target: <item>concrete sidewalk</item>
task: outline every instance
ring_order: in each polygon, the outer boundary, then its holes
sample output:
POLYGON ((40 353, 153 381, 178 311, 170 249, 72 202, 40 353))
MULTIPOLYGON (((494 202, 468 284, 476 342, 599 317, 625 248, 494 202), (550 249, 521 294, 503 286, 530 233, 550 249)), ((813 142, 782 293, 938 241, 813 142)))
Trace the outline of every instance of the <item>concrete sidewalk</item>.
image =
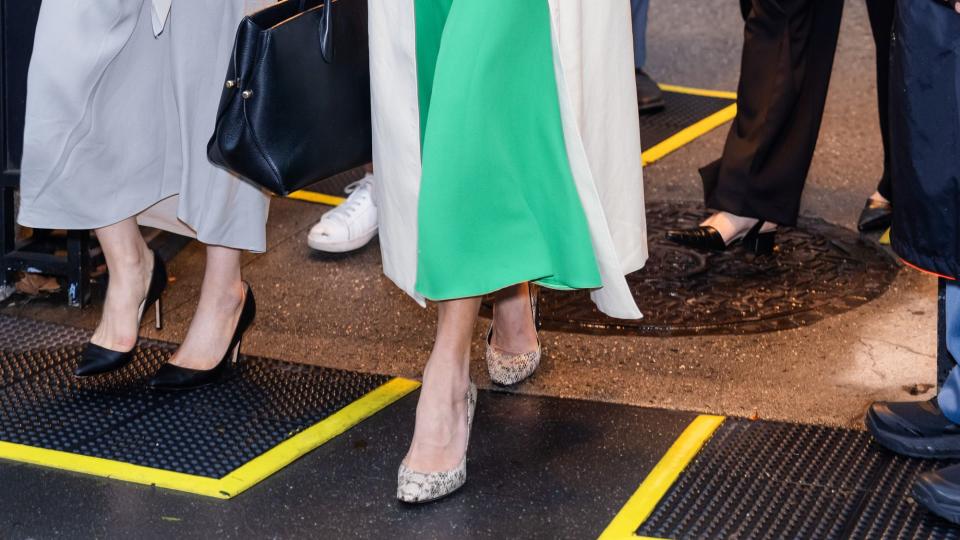
MULTIPOLYGON (((904 269, 886 295, 858 309, 800 329, 758 335, 668 338, 592 336, 546 332, 543 338, 547 353, 539 373, 516 392, 717 413, 858 427, 865 407, 875 399, 923 399, 935 383, 936 319, 936 283, 930 278, 904 269)), ((271 211, 268 253, 245 257, 246 276, 255 288, 261 315, 251 335, 244 341, 245 353, 342 368, 417 377, 427 357, 434 333, 435 311, 421 309, 382 276, 377 243, 350 256, 320 257, 306 246, 306 232, 328 208, 294 201, 276 200, 271 211)), ((876 112, 873 47, 864 5, 855 1, 848 4, 823 131, 804 200, 803 212, 852 229, 864 199, 872 192, 881 171, 881 149, 876 112)), ((651 10, 649 72, 663 83, 735 91, 743 26, 736 4, 725 0, 654 2, 651 10)), ((650 200, 696 200, 702 196, 697 169, 718 156, 727 129, 721 128, 646 169, 647 193, 650 200)), ((171 342, 183 339, 200 285, 204 249, 194 242, 173 261, 169 269, 176 278, 167 299, 167 328, 146 335, 171 342)), ((45 301, 4 311, 93 328, 99 316, 96 308, 79 313, 45 301)), ((484 320, 476 328, 475 358, 480 358, 484 320)), ((484 368, 476 361, 473 374, 479 383, 488 384, 484 368)))

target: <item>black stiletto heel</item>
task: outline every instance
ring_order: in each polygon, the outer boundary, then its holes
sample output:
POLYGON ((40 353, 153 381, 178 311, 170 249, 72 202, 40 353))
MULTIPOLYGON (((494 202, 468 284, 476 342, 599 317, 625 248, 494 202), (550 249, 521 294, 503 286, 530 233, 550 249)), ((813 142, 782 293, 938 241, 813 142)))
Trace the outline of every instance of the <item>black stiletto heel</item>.
POLYGON ((764 222, 759 222, 744 238, 743 243, 744 247, 757 255, 770 255, 774 252, 776 236, 776 229, 765 232, 761 232, 764 222))
POLYGON ((256 306, 254 297, 251 287, 245 283, 246 291, 244 302, 238 323, 227 350, 217 365, 209 370, 197 370, 176 366, 168 363, 163 365, 149 382, 149 386, 156 390, 169 392, 191 390, 218 383, 226 379, 231 372, 231 369, 237 362, 243 336, 254 320, 256 313, 256 306))
POLYGON ((155 330, 162 330, 163 324, 162 315, 163 311, 162 306, 162 298, 159 296, 154 304, 155 310, 155 330))
MULTIPOLYGON (((78 365, 74 373, 78 377, 88 377, 108 373, 121 369, 133 360, 136 347, 126 352, 116 351, 88 342, 84 348, 78 365)), ((138 313, 138 329, 147 310, 152 304, 155 308, 156 320, 156 329, 162 329, 162 308, 161 299, 167 285, 168 279, 165 264, 157 252, 153 250, 154 262, 147 293, 138 313)))

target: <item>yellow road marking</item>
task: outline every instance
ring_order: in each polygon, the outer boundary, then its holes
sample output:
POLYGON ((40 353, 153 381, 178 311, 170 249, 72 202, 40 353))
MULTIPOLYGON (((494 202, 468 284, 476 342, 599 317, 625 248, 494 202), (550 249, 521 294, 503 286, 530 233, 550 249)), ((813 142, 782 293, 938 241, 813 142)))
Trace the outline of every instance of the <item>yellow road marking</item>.
POLYGON ((891 230, 892 229, 888 228, 887 229, 884 233, 879 240, 880 245, 887 245, 887 246, 891 245, 891 230))
POLYGON ((672 92, 707 97, 711 97, 729 99, 736 99, 737 95, 735 92, 708 90, 674 85, 664 84, 659 84, 659 86, 662 90, 672 92))
POLYGON ((642 162, 644 166, 651 164, 659 160, 736 117, 737 111, 737 104, 732 104, 725 108, 676 133, 660 143, 642 152, 642 162))
POLYGON ((329 195, 305 190, 299 190, 288 195, 287 198, 308 202, 333 206, 337 206, 343 203, 346 199, 343 197, 329 195))
POLYGON ((635 535, 635 531, 647 520, 660 501, 677 479, 724 421, 725 417, 719 416, 701 415, 696 418, 684 431, 654 468, 600 536, 600 540, 621 540, 642 538, 635 535))
MULTIPOLYGON (((736 103, 731 105, 683 129, 656 145, 642 152, 642 162, 643 166, 649 165, 663 158, 700 137, 735 118, 737 113, 736 103)), ((677 93, 700 96, 736 100, 737 96, 736 92, 708 90, 668 84, 659 84, 661 90, 677 93)), ((289 194, 287 198, 332 206, 337 206, 343 203, 346 199, 342 197, 302 190, 289 194)))
POLYGON ((403 378, 394 378, 311 427, 283 442, 220 479, 208 478, 110 460, 0 441, 0 458, 58 469, 169 489, 222 499, 229 499, 243 492, 313 450, 334 438, 418 388, 421 383, 403 378))
POLYGON ((125 481, 133 483, 163 487, 205 495, 219 493, 219 480, 163 470, 100 458, 0 441, 0 458, 52 468, 125 481))
POLYGON ((409 379, 395 378, 343 408, 324 420, 300 433, 247 463, 221 479, 222 489, 230 498, 251 487, 306 454, 363 421, 418 388, 420 383, 409 379))

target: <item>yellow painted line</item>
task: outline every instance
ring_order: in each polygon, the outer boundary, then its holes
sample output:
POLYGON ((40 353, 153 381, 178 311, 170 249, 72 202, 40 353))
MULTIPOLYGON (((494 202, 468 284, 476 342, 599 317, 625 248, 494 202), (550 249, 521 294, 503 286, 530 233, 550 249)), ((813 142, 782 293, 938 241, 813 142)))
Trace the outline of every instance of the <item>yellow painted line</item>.
POLYGON ((725 417, 720 416, 702 415, 696 418, 683 432, 600 536, 600 540, 619 540, 643 538, 635 535, 635 531, 647 520, 663 497, 685 469, 724 421, 725 417))
POLYGON ((662 90, 671 92, 708 97, 712 97, 730 99, 736 99, 738 95, 734 92, 709 90, 666 84, 659 84, 659 86, 662 90))
POLYGON ((889 227, 884 233, 879 240, 880 245, 887 245, 887 246, 891 245, 891 230, 889 227))
POLYGON ((676 133, 662 142, 642 152, 642 160, 644 167, 657 161, 716 128, 734 119, 737 113, 737 104, 731 105, 676 133))
POLYGON ((0 441, 0 458, 52 468, 140 484, 151 485, 206 495, 219 492, 219 480, 158 469, 94 457, 22 445, 0 441))
MULTIPOLYGON (((736 117, 737 111, 736 103, 731 105, 685 128, 658 144, 648 149, 642 153, 642 164, 646 166, 659 160, 736 117)), ((705 97, 709 97, 736 100, 737 96, 736 92, 710 90, 667 84, 659 84, 660 88, 665 91, 705 97)), ((342 204, 346 198, 302 190, 289 194, 288 198, 314 203, 335 206, 342 204)))
POLYGON ((223 499, 229 499, 243 492, 313 450, 334 438, 418 388, 421 383, 403 378, 394 378, 313 426, 283 442, 220 479, 215 479, 152 468, 116 461, 0 441, 0 458, 63 470, 223 499))
POLYGON ((288 195, 287 198, 313 203, 333 206, 337 206, 343 203, 346 199, 342 197, 335 196, 319 193, 303 190, 299 190, 288 195))
POLYGON ((299 458, 339 435, 418 388, 420 383, 409 379, 395 378, 313 426, 291 438, 235 470, 221 480, 221 491, 230 498, 248 489, 299 458))

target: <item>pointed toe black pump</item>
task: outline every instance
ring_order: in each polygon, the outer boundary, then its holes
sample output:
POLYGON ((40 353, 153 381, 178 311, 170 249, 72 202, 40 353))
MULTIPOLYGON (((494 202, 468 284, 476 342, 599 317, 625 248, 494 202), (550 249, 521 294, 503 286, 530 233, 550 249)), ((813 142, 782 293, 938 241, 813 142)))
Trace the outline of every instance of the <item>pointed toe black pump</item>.
POLYGON ((668 240, 682 246, 693 248, 702 251, 710 251, 723 252, 736 245, 741 244, 748 250, 758 255, 771 255, 775 249, 776 229, 764 232, 762 230, 766 222, 758 221, 751 229, 725 242, 718 230, 711 226, 701 226, 691 229, 670 230, 665 234, 668 240))
POLYGON ((251 287, 245 283, 245 296, 239 320, 226 352, 217 365, 209 370, 197 370, 173 365, 168 363, 163 365, 149 382, 151 388, 158 391, 169 392, 183 391, 197 389, 224 381, 230 375, 232 366, 236 364, 244 334, 252 324, 256 314, 256 304, 251 287))
MULTIPOLYGON (((75 376, 82 378, 104 374, 121 369, 133 360, 136 347, 126 352, 116 351, 88 342, 83 349, 79 363, 75 371, 75 376)), ((153 251, 154 263, 146 296, 140 307, 138 315, 138 329, 146 312, 152 305, 155 310, 155 323, 158 330, 162 328, 162 296, 167 286, 168 278, 165 264, 157 252, 153 251)))
POLYGON ((887 201, 876 200, 870 197, 867 201, 858 220, 858 230, 861 232, 868 232, 886 229, 891 226, 893 213, 893 209, 892 204, 887 201))

